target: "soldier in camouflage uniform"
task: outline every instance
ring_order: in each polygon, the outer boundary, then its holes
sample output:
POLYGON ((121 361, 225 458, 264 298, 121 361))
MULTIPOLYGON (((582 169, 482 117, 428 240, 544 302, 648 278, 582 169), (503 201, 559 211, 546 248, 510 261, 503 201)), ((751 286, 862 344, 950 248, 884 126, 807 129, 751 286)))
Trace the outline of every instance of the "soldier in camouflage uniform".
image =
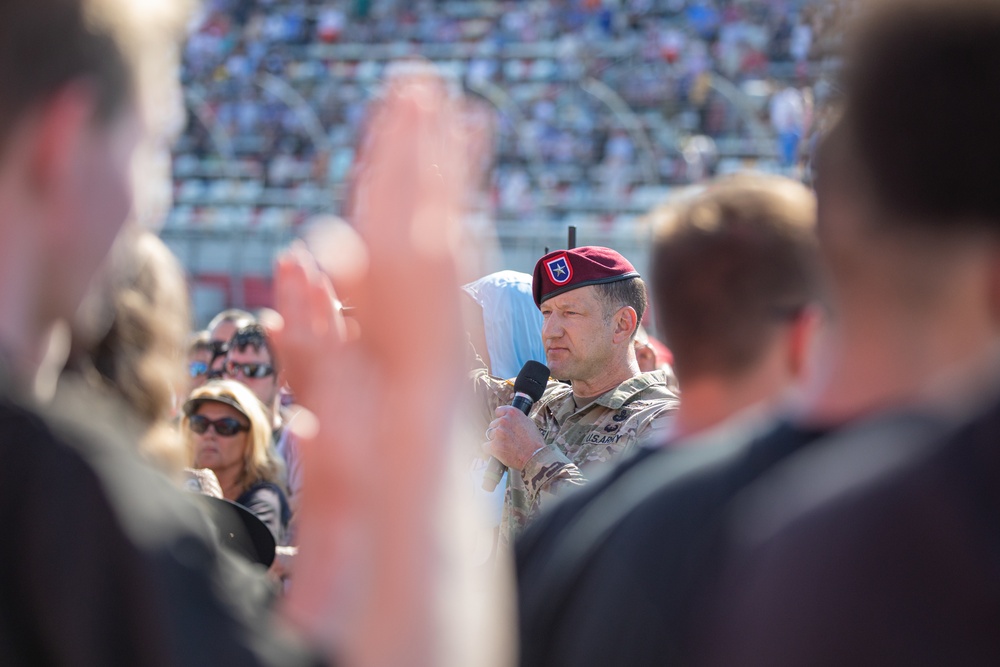
POLYGON ((507 466, 509 473, 500 532, 501 545, 508 545, 520 530, 551 497, 568 487, 585 484, 587 469, 621 456, 654 431, 666 427, 679 401, 667 386, 668 377, 663 371, 639 372, 632 341, 646 305, 645 285, 631 264, 616 251, 598 247, 585 247, 550 253, 537 262, 533 278, 533 292, 544 318, 542 336, 551 375, 566 382, 552 381, 527 417, 511 406, 513 383, 490 376, 484 367, 473 371, 474 385, 484 411, 484 421, 493 418, 486 430, 488 452, 507 466))

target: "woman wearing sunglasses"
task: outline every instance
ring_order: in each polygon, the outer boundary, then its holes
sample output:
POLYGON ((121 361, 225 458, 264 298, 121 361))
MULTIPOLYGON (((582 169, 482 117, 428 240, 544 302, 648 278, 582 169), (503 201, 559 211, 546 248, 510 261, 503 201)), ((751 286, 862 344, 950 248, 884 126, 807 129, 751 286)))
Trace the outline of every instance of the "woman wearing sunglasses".
POLYGON ((271 432, 263 407, 251 391, 240 383, 229 380, 217 380, 194 389, 184 407, 183 430, 188 441, 194 468, 210 468, 217 476, 225 498, 244 506, 260 518, 272 532, 277 544, 282 544, 290 512, 283 488, 284 466, 271 445, 271 432))

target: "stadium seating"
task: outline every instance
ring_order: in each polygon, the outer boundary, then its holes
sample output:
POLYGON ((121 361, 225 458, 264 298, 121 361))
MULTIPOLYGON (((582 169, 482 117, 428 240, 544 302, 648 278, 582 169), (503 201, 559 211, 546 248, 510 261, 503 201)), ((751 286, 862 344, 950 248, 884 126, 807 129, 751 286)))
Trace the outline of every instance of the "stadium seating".
MULTIPOLYGON (((237 246, 260 235, 282 244, 294 237, 301 222, 318 213, 341 214, 355 149, 368 107, 397 59, 418 56, 432 63, 472 100, 469 121, 492 127, 494 156, 481 200, 499 226, 529 234, 532 226, 575 223, 632 237, 634 220, 675 189, 717 170, 727 172, 749 165, 776 170, 776 143, 767 118, 767 98, 781 80, 810 84, 831 68, 823 26, 834 19, 839 3, 814 0, 719 2, 712 0, 621 0, 617 2, 370 1, 209 0, 186 49, 183 72, 190 114, 174 157, 175 203, 162 234, 199 281, 200 246, 228 242, 237 246)), ((271 266, 244 266, 241 273, 266 284, 271 266)), ((257 288, 221 291, 223 300, 267 293, 257 288)), ((531 259, 508 255, 507 266, 524 270, 531 259)), ((219 265, 204 270, 231 275, 235 267, 219 265)), ((219 287, 213 272, 206 284, 219 287)))

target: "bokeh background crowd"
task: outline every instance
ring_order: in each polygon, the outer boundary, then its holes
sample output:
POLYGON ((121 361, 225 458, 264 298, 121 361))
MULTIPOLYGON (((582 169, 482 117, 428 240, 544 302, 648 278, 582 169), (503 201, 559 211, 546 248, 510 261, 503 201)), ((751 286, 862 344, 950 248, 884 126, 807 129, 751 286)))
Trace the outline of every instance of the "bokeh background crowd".
POLYGON ((206 0, 194 24, 182 58, 187 120, 175 149, 173 171, 174 206, 160 234, 188 270, 198 325, 226 307, 257 308, 271 306, 271 264, 277 250, 301 234, 314 214, 344 215, 356 152, 371 103, 400 60, 414 57, 432 62, 468 99, 464 122, 483 130, 482 175, 469 225, 471 236, 500 249, 484 257, 486 270, 507 268, 528 272, 545 248, 565 246, 567 226, 579 227, 580 241, 619 248, 643 273, 650 230, 644 215, 678 191, 711 177, 749 168, 804 177, 817 134, 828 122, 828 102, 836 97, 835 80, 846 2, 804 0, 567 0, 558 2, 206 0))

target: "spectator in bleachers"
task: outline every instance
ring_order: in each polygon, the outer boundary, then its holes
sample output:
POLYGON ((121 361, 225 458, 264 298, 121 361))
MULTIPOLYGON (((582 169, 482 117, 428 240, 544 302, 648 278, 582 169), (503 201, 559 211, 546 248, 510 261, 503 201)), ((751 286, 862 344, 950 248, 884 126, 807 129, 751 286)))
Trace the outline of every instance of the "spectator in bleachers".
POLYGON ((236 308, 229 308, 215 315, 209 323, 207 327, 213 347, 213 356, 209 370, 209 379, 217 379, 222 376, 230 339, 241 328, 257 322, 252 314, 244 310, 236 308))
POLYGON ((284 463, 286 475, 285 487, 291 513, 292 526, 288 538, 295 540, 295 515, 301 495, 303 472, 301 468, 298 439, 289 426, 293 413, 282 405, 281 378, 272 342, 265 328, 260 323, 252 323, 237 329, 229 340, 223 366, 225 377, 244 385, 252 391, 263 407, 273 447, 284 463))
POLYGON ((800 143, 806 129, 807 107, 802 91, 790 85, 784 87, 775 93, 769 103, 770 120, 778 138, 780 165, 787 170, 797 163, 800 143))
POLYGON ((207 381, 212 361, 215 355, 215 347, 212 342, 208 329, 193 333, 189 336, 187 352, 189 383, 187 393, 207 381))
MULTIPOLYGON (((373 3, 369 18, 340 5, 258 3, 250 9, 221 2, 209 7, 186 52, 186 75, 232 138, 237 157, 265 165, 277 190, 292 189, 311 180, 329 178, 341 183, 347 176, 364 114, 386 61, 365 53, 366 48, 398 47, 401 52, 418 52, 430 43, 452 46, 455 51, 439 57, 455 67, 461 82, 500 89, 529 125, 523 129, 505 102, 495 113, 506 117, 501 127, 499 168, 494 173, 495 187, 505 192, 510 179, 516 192, 525 182, 516 166, 523 162, 543 169, 528 180, 526 197, 501 197, 502 215, 522 214, 546 196, 555 200, 560 208, 585 210, 601 201, 620 207, 629 203, 638 184, 652 185, 644 172, 615 167, 606 183, 600 170, 590 169, 604 160, 605 130, 625 127, 619 113, 578 86, 591 75, 607 84, 626 102, 659 148, 651 158, 665 165, 656 175, 663 183, 688 182, 703 176, 698 170, 675 169, 685 136, 704 134, 717 138, 748 140, 753 148, 739 148, 767 162, 775 149, 750 133, 752 100, 743 100, 744 109, 709 86, 708 73, 721 73, 736 85, 770 76, 784 82, 811 69, 832 50, 829 26, 837 23, 836 3, 802 0, 784 3, 755 0, 739 4, 707 0, 694 3, 639 2, 607 3, 587 10, 581 3, 476 3, 458 12, 452 3, 425 3, 417 13, 408 3, 373 3), (308 169, 320 152, 285 99, 277 99, 250 83, 264 73, 276 74, 306 101, 305 113, 317 115, 333 145, 320 170, 308 169), (503 53, 511 45, 531 45, 530 55, 503 53), (538 103, 560 113, 536 114, 538 103), (467 53, 466 44, 484 48, 482 52, 467 53), (331 50, 357 46, 357 52, 331 50), (622 50, 633 55, 620 61, 622 50)), ((214 152, 201 120, 189 123, 183 150, 207 156, 214 152)), ((786 163, 791 139, 783 143, 786 163)))
POLYGON ((239 382, 249 388, 261 403, 265 410, 270 429, 278 434, 283 425, 279 409, 280 381, 276 362, 266 330, 261 324, 255 322, 239 327, 232 335, 227 343, 223 371, 226 378, 239 382))
POLYGON ((283 544, 290 515, 290 511, 284 490, 284 465, 274 452, 271 441, 271 432, 263 408, 249 389, 239 383, 227 380, 216 380, 195 389, 185 403, 182 429, 189 444, 192 467, 212 469, 218 479, 224 498, 244 506, 261 519, 272 533, 276 544, 283 544))

